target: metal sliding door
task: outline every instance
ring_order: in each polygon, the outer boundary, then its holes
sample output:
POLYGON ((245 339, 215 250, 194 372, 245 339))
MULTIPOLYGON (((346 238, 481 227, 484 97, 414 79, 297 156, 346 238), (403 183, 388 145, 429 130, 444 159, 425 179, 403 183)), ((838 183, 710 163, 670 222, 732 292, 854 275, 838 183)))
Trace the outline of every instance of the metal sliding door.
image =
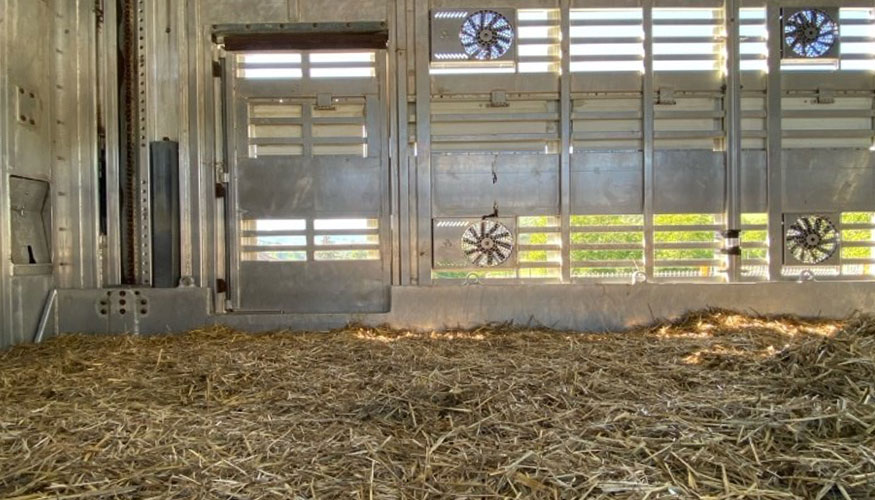
POLYGON ((226 100, 230 190, 229 194, 230 290, 233 309, 241 311, 277 311, 291 313, 340 313, 388 311, 391 264, 386 113, 384 97, 385 51, 307 51, 276 53, 230 53, 226 60, 226 100))

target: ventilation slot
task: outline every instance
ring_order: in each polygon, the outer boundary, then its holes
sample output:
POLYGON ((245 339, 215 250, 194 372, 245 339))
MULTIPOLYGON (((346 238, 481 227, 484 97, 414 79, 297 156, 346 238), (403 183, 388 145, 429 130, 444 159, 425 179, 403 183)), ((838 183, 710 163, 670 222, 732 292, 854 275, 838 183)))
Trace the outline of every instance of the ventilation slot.
POLYGON ((748 281, 762 281, 767 280, 769 275, 768 244, 768 214, 762 213, 742 214, 742 231, 741 236, 742 258, 742 279, 748 281))
POLYGON ((518 58, 517 69, 519 73, 558 73, 560 69, 560 13, 558 9, 524 9, 518 11, 518 43, 517 54, 518 58))
POLYGON ((379 223, 377 219, 315 219, 314 224, 314 257, 316 261, 368 261, 380 259, 379 223))
POLYGON ((316 79, 327 78, 338 79, 361 78, 374 78, 376 74, 375 65, 375 52, 316 52, 308 54, 310 67, 309 71, 310 77, 316 79))
POLYGON ((242 261, 270 262, 303 262, 307 260, 307 234, 306 219, 258 219, 242 221, 242 261))
POLYGON ((266 102, 250 102, 248 135, 249 141, 249 158, 255 158, 267 156, 298 156, 303 154, 303 132, 302 105, 285 103, 281 100, 266 102))
POLYGON ((723 29, 720 9, 688 9, 658 8, 653 10, 653 33, 654 71, 714 71, 723 69, 723 61, 721 55, 725 49, 722 40, 723 29))
POLYGON ((720 233, 723 229, 719 215, 705 214, 664 214, 654 216, 654 261, 655 273, 658 278, 690 280, 716 280, 723 281, 725 277, 722 272, 726 262, 721 253, 722 243, 720 233))
POLYGON ((875 70, 875 9, 867 8, 842 8, 840 12, 840 25, 841 57, 840 66, 842 70, 848 70, 871 71, 875 70))
POLYGON ((560 222, 558 217, 519 217, 518 222, 518 257, 519 277, 524 280, 555 280, 560 278, 562 262, 562 249, 560 229, 560 222))
POLYGON ((740 13, 740 66, 742 71, 759 71, 766 72, 768 68, 768 34, 766 20, 766 8, 741 8, 740 13))
POLYGON ((559 116, 558 101, 524 101, 508 100, 505 106, 494 106, 488 101, 432 101, 432 140, 434 152, 520 152, 548 154, 558 153, 559 135, 558 128, 559 116))
POLYGON ((237 55, 237 77, 244 79, 299 79, 303 78, 302 63, 302 54, 298 53, 250 53, 237 55))
POLYGON ((312 123, 311 127, 312 155, 317 156, 335 155, 340 156, 353 156, 368 157, 368 134, 365 121, 366 107, 363 102, 343 101, 334 103, 331 109, 321 109, 315 105, 311 107, 312 123))
POLYGON ((850 277, 871 277, 875 272, 875 212, 856 212, 854 213, 842 213, 841 218, 841 249, 842 275, 850 277))
POLYGON ((583 215, 571 217, 571 254, 572 276, 579 279, 608 282, 613 281, 629 281, 637 271, 644 272, 644 218, 640 215, 583 215))
POLYGON ((627 9, 573 9, 570 14, 571 56, 571 72, 644 72, 644 33, 642 8, 629 8, 627 9))

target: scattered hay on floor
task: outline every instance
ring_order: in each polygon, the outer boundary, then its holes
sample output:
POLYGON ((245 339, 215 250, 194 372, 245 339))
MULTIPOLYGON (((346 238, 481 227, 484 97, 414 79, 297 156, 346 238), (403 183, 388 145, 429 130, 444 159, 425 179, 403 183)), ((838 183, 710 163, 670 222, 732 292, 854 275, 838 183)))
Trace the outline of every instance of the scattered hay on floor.
POLYGON ((221 328, 153 338, 69 336, 0 353, 0 497, 24 498, 505 498, 845 498, 875 498, 875 321, 856 318, 845 322, 757 319, 717 310, 626 334, 578 334, 491 327, 473 331, 423 334, 354 327, 330 334, 298 333, 245 334, 221 328))

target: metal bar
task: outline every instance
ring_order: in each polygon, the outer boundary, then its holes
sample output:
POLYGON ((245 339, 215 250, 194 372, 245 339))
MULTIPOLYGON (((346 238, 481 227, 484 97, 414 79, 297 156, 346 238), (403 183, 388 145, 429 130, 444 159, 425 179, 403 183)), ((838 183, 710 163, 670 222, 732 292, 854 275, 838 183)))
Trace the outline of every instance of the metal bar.
POLYGON ((645 34, 644 44, 644 73, 642 77, 642 100, 643 120, 642 127, 643 149, 643 199, 645 263, 645 273, 648 279, 654 278, 654 184, 654 88, 653 73, 654 69, 653 48, 653 0, 645 0, 643 8, 643 26, 645 34))
POLYGON ((122 281, 121 270, 121 227, 120 160, 118 87, 117 2, 103 2, 103 11, 104 21, 98 33, 100 47, 99 51, 101 96, 105 143, 106 179, 106 247, 103 286, 120 285, 122 281))
POLYGON ((43 308, 39 323, 33 339, 33 343, 40 343, 44 340, 46 331, 47 330, 52 313, 55 311, 58 293, 57 289, 52 289, 49 294, 43 308))
MULTIPOLYGON (((767 102, 767 129, 768 133, 767 144, 768 224, 768 232, 770 244, 769 253, 769 275, 772 280, 780 280, 783 256, 782 206, 783 201, 782 174, 782 98, 781 65, 780 57, 783 40, 780 36, 769 37, 768 48, 767 102)), ((780 6, 770 2, 767 6, 768 33, 781 33, 780 16, 780 6)))
POLYGON ((395 102, 393 120, 393 126, 397 127, 394 142, 396 154, 393 161, 397 167, 397 187, 396 191, 398 216, 397 220, 398 226, 395 232, 398 236, 399 286, 410 285, 410 172, 407 147, 408 143, 407 88, 407 9, 405 0, 395 0, 390 33, 396 34, 394 40, 390 40, 389 56, 394 63, 394 73, 390 71, 390 75, 395 75, 395 102))
POLYGON ((431 283, 431 265, 432 261, 431 232, 432 199, 431 182, 431 84, 429 59, 430 55, 429 42, 429 12, 428 3, 416 2, 414 6, 416 96, 416 129, 417 133, 416 150, 416 190, 417 210, 415 247, 418 260, 418 285, 427 285, 431 283))
POLYGON ((559 78, 560 90, 560 172, 559 176, 560 200, 560 223, 562 243, 561 272, 561 280, 566 283, 571 281, 571 239, 570 235, 571 219, 571 168, 572 120, 571 74, 570 49, 571 40, 570 35, 570 0, 561 0, 560 5, 561 33, 561 73, 559 78))
MULTIPOLYGON (((726 156, 726 229, 730 231, 741 231, 741 165, 742 143, 742 97, 740 55, 740 28, 739 21, 741 0, 726 0, 724 6, 724 20, 727 37, 726 42, 727 63, 725 110, 726 156)), ((730 282, 740 281, 741 276, 741 254, 733 251, 729 251, 727 256, 727 277, 730 282)), ((736 238, 726 238, 727 250, 731 250, 730 246, 740 245, 740 236, 736 238)))

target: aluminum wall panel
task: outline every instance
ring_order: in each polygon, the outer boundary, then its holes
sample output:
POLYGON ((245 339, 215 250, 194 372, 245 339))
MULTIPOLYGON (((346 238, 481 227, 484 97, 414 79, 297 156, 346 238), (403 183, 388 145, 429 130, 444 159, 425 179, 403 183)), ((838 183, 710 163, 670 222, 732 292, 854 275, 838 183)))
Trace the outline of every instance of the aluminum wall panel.
POLYGON ((875 198, 875 160, 871 152, 863 150, 807 150, 796 149, 784 151, 782 156, 784 189, 783 212, 830 211, 872 211, 875 198))
POLYGON ((767 184, 767 156, 765 151, 743 151, 742 154, 740 170, 741 178, 740 204, 742 213, 765 213, 768 209, 767 184))
POLYGON ((654 208, 656 213, 676 213, 680 214, 697 213, 721 213, 725 207, 725 180, 724 153, 705 151, 655 151, 654 156, 654 208))
POLYGON ((571 155, 571 212, 576 215, 603 214, 638 214, 643 212, 643 155, 639 152, 584 152, 571 155))
POLYGON ((492 213, 496 203, 501 216, 524 215, 555 215, 559 209, 559 168, 557 155, 484 155, 434 154, 432 158, 433 180, 433 217, 479 216, 492 213))

